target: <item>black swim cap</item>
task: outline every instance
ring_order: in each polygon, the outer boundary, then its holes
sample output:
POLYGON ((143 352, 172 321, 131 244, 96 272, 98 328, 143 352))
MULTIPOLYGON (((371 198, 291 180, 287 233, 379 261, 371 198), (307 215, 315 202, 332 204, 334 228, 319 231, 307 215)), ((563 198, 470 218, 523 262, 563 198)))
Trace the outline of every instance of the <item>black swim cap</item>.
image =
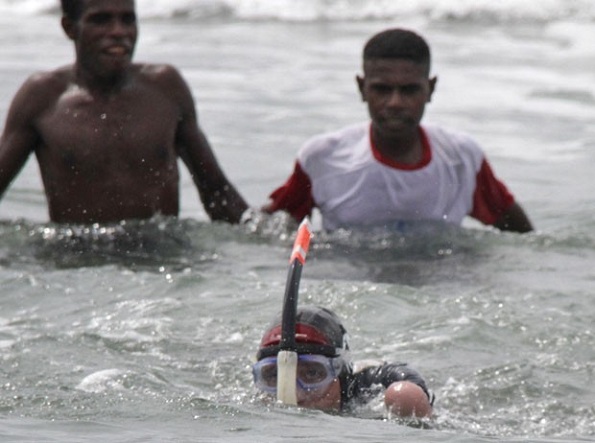
MULTIPOLYGON (((295 338, 298 354, 318 354, 333 357, 343 356, 349 350, 347 333, 340 320, 335 313, 325 308, 313 306, 306 306, 298 309, 296 320, 296 331, 295 338)), ((278 353, 282 334, 281 325, 281 316, 279 315, 273 321, 262 338, 257 356, 258 360, 278 353)))

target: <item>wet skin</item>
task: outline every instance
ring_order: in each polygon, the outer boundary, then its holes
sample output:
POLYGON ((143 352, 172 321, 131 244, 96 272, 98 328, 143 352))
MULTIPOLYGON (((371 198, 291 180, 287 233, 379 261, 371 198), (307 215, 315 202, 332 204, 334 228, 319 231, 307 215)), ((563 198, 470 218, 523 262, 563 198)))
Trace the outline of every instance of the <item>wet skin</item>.
POLYGON ((247 205, 222 172, 203 133, 197 125, 195 106, 190 90, 176 69, 167 65, 132 64, 132 58, 138 34, 134 2, 130 0, 86 0, 81 17, 74 21, 64 17, 61 24, 67 36, 73 41, 76 53, 76 63, 52 71, 34 75, 27 80, 13 100, 0 144, 0 194, 4 192, 33 151, 36 155, 45 189, 51 221, 81 223, 118 221, 124 219, 149 218, 156 214, 177 215, 179 210, 179 180, 178 159, 182 159, 191 173, 206 211, 212 219, 237 222, 247 205))
POLYGON ((339 410, 341 406, 341 387, 338 379, 334 379, 330 385, 326 388, 313 391, 307 391, 298 388, 296 393, 297 395, 297 402, 298 406, 308 408, 323 410, 339 410))

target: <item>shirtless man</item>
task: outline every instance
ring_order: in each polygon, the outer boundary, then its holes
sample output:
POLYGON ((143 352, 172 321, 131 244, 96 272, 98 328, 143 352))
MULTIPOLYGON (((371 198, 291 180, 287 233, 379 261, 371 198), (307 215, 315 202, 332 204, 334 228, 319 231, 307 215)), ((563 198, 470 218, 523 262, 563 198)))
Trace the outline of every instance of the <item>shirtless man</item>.
POLYGON ((125 219, 146 219, 158 214, 175 217, 179 211, 179 175, 177 159, 181 158, 190 171, 205 209, 211 219, 236 223, 247 208, 246 203, 221 170, 205 136, 197 124, 195 105, 189 88, 177 70, 170 66, 131 63, 138 33, 134 0, 62 0, 62 28, 75 45, 76 59, 75 64, 31 76, 18 91, 10 107, 0 145, 0 196, 4 193, 33 151, 36 155, 48 202, 50 220, 61 223, 84 223, 113 222, 125 219))

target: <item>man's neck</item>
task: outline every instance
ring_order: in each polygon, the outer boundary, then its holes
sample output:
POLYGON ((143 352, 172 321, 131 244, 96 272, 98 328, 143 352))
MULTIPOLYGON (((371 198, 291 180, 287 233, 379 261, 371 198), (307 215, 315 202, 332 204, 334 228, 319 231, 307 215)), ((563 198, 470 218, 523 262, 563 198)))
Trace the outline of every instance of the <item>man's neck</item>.
POLYGON ((419 127, 410 133, 397 136, 383 134, 372 126, 371 134, 372 140, 376 149, 383 157, 399 163, 413 165, 422 161, 423 157, 423 143, 419 127))
POLYGON ((125 87, 129 80, 130 76, 129 70, 124 71, 116 75, 102 77, 98 75, 90 73, 79 66, 75 67, 75 81, 81 88, 85 89, 94 95, 106 96, 110 96, 118 93, 125 87))

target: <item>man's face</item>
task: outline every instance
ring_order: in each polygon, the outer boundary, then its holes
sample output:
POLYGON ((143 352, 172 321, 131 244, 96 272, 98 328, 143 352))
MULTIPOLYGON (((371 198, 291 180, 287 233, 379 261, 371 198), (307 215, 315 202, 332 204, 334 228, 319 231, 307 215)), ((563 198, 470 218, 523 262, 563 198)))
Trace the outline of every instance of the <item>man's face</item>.
POLYGON ((430 101, 435 86, 436 78, 428 78, 427 66, 403 59, 373 59, 364 61, 364 77, 356 77, 363 101, 367 102, 369 113, 372 120, 374 129, 378 135, 391 138, 407 136, 416 130, 423 116, 426 103, 430 101))
POLYGON ((88 71, 101 77, 109 77, 120 74, 130 65, 138 34, 134 0, 84 0, 84 7, 80 17, 75 23, 63 18, 63 25, 67 34, 75 43, 79 63, 88 71))
MULTIPOLYGON (((325 410, 339 410, 341 406, 341 385, 338 376, 342 359, 313 354, 299 354, 296 371, 296 385, 297 405, 301 407, 325 410)), ((277 387, 278 361, 276 356, 270 356, 262 359, 253 365, 253 374, 256 387, 271 396, 277 395, 277 387)))
POLYGON ((323 389, 308 391, 298 388, 297 391, 297 403, 300 407, 330 411, 336 411, 340 410, 341 404, 341 388, 339 380, 335 378, 329 386, 323 389))

